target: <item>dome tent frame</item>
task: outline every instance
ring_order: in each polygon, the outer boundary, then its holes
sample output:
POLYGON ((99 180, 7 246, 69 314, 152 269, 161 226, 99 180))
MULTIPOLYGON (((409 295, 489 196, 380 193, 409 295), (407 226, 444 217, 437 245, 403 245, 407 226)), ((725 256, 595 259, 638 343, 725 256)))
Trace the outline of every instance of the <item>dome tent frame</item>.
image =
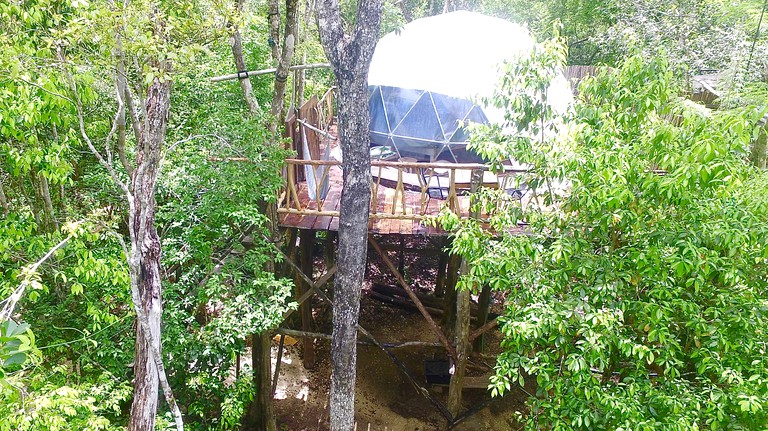
POLYGON ((391 147, 399 157, 413 157, 421 161, 478 162, 482 161, 479 157, 465 148, 469 135, 464 126, 470 122, 484 124, 489 121, 482 109, 471 101, 426 90, 419 90, 377 85, 369 87, 369 103, 371 120, 370 133, 372 145, 391 147))

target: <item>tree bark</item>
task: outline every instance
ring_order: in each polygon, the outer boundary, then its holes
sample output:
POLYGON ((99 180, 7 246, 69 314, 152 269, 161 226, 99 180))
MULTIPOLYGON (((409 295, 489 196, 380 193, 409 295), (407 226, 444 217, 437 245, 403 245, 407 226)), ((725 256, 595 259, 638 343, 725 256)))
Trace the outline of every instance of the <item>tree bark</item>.
POLYGON ((279 62, 280 48, 280 23, 279 0, 269 0, 268 5, 269 39, 269 45, 271 49, 271 54, 274 65, 279 62))
POLYGON ((136 167, 132 181, 133 199, 130 203, 129 226, 131 245, 129 265, 132 283, 136 286, 139 303, 134 305, 146 316, 149 332, 140 324, 137 329, 137 335, 134 368, 134 396, 129 424, 129 431, 153 430, 157 408, 159 382, 158 369, 152 358, 153 349, 161 353, 160 333, 162 309, 160 260, 161 256, 161 243, 155 227, 155 213, 156 209, 155 190, 160 166, 161 150, 165 135, 170 105, 170 81, 161 82, 157 77, 148 90, 145 104, 147 115, 143 122, 140 141, 136 151, 136 167))
POLYGON ((758 136, 752 144, 750 151, 750 159, 753 165, 761 169, 765 169, 768 158, 766 155, 766 149, 768 146, 768 115, 764 119, 764 123, 758 135, 758 136))
MULTIPOLYGON (((457 357, 456 361, 453 365, 454 371, 450 381, 447 407, 449 411, 454 418, 458 416, 461 408, 462 392, 467 360, 471 347, 469 340, 470 316, 470 292, 467 290, 458 291, 456 304, 455 341, 457 357)), ((462 273, 466 272, 466 262, 462 262, 462 273)))
POLYGON ((254 334, 253 338, 252 357, 252 364, 254 384, 257 389, 257 393, 255 399, 248 408, 243 425, 243 430, 248 431, 276 431, 277 428, 274 413, 274 405, 272 401, 271 384, 271 339, 269 331, 265 331, 261 334, 254 334), (263 364, 270 364, 268 367, 263 364))
POLYGON ((367 230, 370 202, 369 112, 368 107, 367 80, 369 66, 378 37, 381 11, 381 0, 359 0, 356 25, 352 36, 346 36, 343 31, 338 0, 319 0, 318 5, 318 26, 323 47, 333 69, 338 87, 338 117, 340 144, 342 152, 343 189, 340 204, 340 226, 338 240, 338 271, 336 277, 333 310, 332 369, 330 397, 330 413, 331 431, 351 431, 354 427, 354 413, 356 362, 356 347, 361 288, 364 276, 367 251, 367 230))
POLYGON ((37 175, 38 178, 41 196, 43 200, 44 208, 44 212, 46 219, 46 223, 51 231, 57 231, 59 226, 56 218, 50 191, 49 183, 46 177, 39 171, 37 175))
POLYGON ((284 40, 281 53, 278 58, 275 75, 274 86, 273 99, 270 112, 275 119, 272 123, 273 127, 272 133, 276 133, 277 127, 283 123, 283 115, 287 81, 290 71, 289 71, 294 53, 298 30, 297 25, 297 0, 286 0, 286 20, 284 40))
POLYGON ((401 0, 397 2, 397 3, 400 9, 404 19, 406 23, 410 23, 413 19, 413 15, 407 4, 405 0, 401 0))
POLYGON ((5 174, 0 169, 0 206, 2 206, 2 215, 7 216, 10 210, 10 206, 9 205, 8 200, 4 191, 5 174))
MULTIPOLYGON (((231 45, 235 64, 238 72, 247 71, 247 67, 245 63, 242 46, 242 41, 239 26, 239 24, 231 24, 232 28, 231 45)), ((252 94, 252 86, 248 75, 238 79, 242 90, 244 99, 249 109, 251 115, 257 114, 259 110, 259 105, 257 100, 252 94)), ((236 9, 238 16, 242 14, 244 0, 236 0, 236 9)))

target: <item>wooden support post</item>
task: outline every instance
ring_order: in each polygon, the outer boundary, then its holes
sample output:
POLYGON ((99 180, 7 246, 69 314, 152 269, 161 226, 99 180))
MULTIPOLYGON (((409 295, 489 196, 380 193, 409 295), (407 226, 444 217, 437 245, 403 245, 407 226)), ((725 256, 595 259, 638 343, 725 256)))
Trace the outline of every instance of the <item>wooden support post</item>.
MULTIPOLYGON (((311 279, 313 266, 313 249, 315 238, 315 230, 310 230, 302 229, 299 234, 300 238, 300 268, 302 273, 306 275, 311 279)), ((314 367, 315 363, 314 339, 308 338, 302 339, 303 353, 303 364, 306 369, 310 369, 314 367)), ((299 306, 301 321, 301 329, 308 332, 313 330, 311 300, 305 302, 299 306)), ((296 285, 299 286, 297 298, 313 288, 309 285, 302 280, 296 285)))
MULTIPOLYGON (((295 228, 287 228, 284 235, 285 241, 285 249, 288 250, 289 257, 291 260, 295 260, 296 251, 297 229, 295 228)), ((287 277, 290 272, 290 267, 287 259, 282 264, 281 274, 287 277)))
POLYGON ((324 243, 324 256, 325 260, 326 268, 332 268, 335 264, 336 250, 335 245, 335 241, 337 236, 337 232, 328 230, 330 231, 326 231, 326 237, 324 243))
POLYGON ((445 292, 446 278, 447 269, 446 268, 448 260, 448 253, 441 249, 437 252, 439 252, 438 268, 435 290, 435 296, 440 297, 444 296, 445 292))
POLYGON ((458 279, 458 274, 461 261, 461 256, 450 254, 447 259, 446 279, 445 284, 443 315, 441 321, 441 326, 452 335, 455 324, 456 314, 456 287, 458 279))
MULTIPOLYGON (((480 294, 478 300, 478 314, 477 323, 478 327, 482 327, 487 323, 491 302, 491 289, 490 285, 485 285, 480 294)), ((474 341, 473 346, 474 351, 481 353, 485 353, 485 334, 481 333, 474 341)))
POLYGON ((276 358, 276 364, 272 381, 271 396, 274 398, 279 377, 282 360, 285 338, 282 334, 279 337, 280 340, 276 358))
MULTIPOLYGON (((398 271, 400 274, 404 274, 404 255, 405 241, 405 237, 404 235, 400 235, 399 241, 398 256, 398 271)), ((405 208, 402 210, 405 211, 405 208)))
MULTIPOLYGON (((456 356, 453 365, 453 371, 449 385, 448 406, 448 410, 454 418, 458 416, 461 408, 462 395, 467 359, 471 352, 470 331, 470 289, 462 289, 457 293, 456 310, 455 339, 456 356)), ((471 194, 477 191, 482 180, 482 171, 478 170, 473 170, 471 174, 471 194)), ((461 275, 465 275, 469 272, 467 260, 463 260, 460 267, 460 271, 461 275)), ((479 216, 477 212, 471 210, 470 216, 475 218, 479 216)))

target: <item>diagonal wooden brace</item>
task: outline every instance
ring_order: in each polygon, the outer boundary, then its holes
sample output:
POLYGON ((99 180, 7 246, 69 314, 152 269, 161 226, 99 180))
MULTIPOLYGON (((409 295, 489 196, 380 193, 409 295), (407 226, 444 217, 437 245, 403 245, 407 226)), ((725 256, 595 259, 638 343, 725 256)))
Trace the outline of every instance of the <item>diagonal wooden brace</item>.
POLYGON ((438 325, 434 321, 431 316, 422 303, 410 287, 389 258, 373 238, 369 235, 368 240, 371 245, 381 257, 384 262, 408 295, 427 322, 442 344, 448 352, 450 357, 455 361, 457 356, 454 348, 438 325))

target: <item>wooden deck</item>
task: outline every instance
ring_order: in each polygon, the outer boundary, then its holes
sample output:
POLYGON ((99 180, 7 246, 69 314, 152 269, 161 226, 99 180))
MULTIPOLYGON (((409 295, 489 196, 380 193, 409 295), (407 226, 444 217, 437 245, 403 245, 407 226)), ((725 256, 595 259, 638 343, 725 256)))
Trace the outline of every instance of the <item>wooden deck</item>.
MULTIPOLYGON (((375 176, 380 172, 373 167, 373 178, 369 227, 369 233, 381 234, 420 235, 443 235, 447 233, 441 229, 425 225, 422 220, 429 217, 438 215, 442 208, 449 203, 447 199, 432 198, 421 191, 408 190, 408 187, 394 185, 387 179, 387 175, 375 176), (394 187, 388 187, 383 184, 393 185, 394 187)), ((339 225, 339 210, 342 186, 342 177, 340 165, 329 166, 328 179, 329 183, 328 192, 324 200, 310 199, 307 182, 296 182, 296 189, 300 210, 290 213, 285 210, 297 206, 285 196, 281 199, 280 226, 303 229, 338 231, 339 225), (290 201, 293 205, 287 206, 290 201)), ((462 216, 468 216, 469 196, 457 196, 458 205, 462 210, 462 216)))
MULTIPOLYGON (((492 173, 482 164, 459 164, 440 162, 419 162, 402 160, 396 161, 371 160, 372 176, 369 233, 385 235, 447 235, 444 230, 424 225, 426 220, 437 215, 445 207, 464 218, 471 218, 469 191, 485 187, 506 189, 515 175, 526 170, 509 167, 499 174, 492 173)), ((277 209, 281 226, 309 230, 339 231, 339 211, 342 187, 341 156, 338 147, 336 126, 332 122, 332 92, 328 91, 319 101, 315 96, 300 108, 297 117, 293 117, 287 122, 286 129, 298 158, 287 158, 284 173, 284 190, 279 200, 277 209), (327 182, 327 192, 324 199, 320 199, 322 185, 327 182)), ((482 213, 474 216, 483 218, 482 213)))

